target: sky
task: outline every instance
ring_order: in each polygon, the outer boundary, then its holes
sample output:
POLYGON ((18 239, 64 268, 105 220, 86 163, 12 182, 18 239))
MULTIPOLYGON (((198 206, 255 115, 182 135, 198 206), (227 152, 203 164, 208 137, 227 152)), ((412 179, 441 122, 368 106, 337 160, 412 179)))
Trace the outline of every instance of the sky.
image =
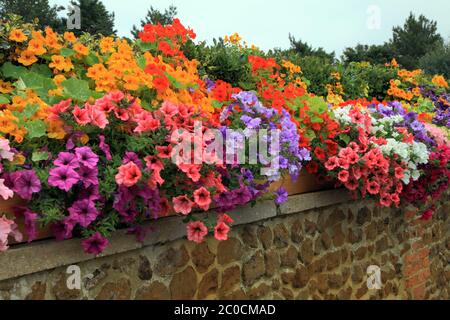
MULTIPOLYGON (((328 51, 335 51, 339 56, 346 47, 354 46, 359 43, 366 44, 382 44, 392 36, 392 26, 402 25, 411 11, 417 15, 422 14, 438 23, 438 30, 445 39, 450 38, 450 20, 448 16, 450 9, 450 1, 444 0, 278 0, 102 0, 108 10, 115 13, 115 26, 120 36, 129 36, 133 24, 138 24, 145 15, 150 5, 161 10, 174 4, 178 9, 178 16, 184 25, 193 28, 197 35, 197 40, 211 42, 212 39, 238 32, 247 42, 265 50, 273 48, 289 48, 289 33, 315 47, 322 47, 328 51)), ((51 4, 67 5, 70 0, 49 0, 51 4)))

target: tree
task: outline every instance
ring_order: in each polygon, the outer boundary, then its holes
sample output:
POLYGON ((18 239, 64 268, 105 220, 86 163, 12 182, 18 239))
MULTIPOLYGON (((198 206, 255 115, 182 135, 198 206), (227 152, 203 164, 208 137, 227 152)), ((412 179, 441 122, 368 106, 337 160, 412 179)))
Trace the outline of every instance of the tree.
POLYGON ((163 12, 160 11, 151 6, 147 13, 146 17, 140 22, 140 29, 134 25, 131 32, 133 36, 137 39, 142 28, 147 24, 152 24, 157 25, 155 24, 167 25, 172 24, 173 20, 178 12, 177 8, 172 5, 163 12))
POLYGON ((389 43, 386 43, 382 45, 365 45, 359 44, 353 48, 346 48, 343 53, 342 61, 347 64, 353 62, 362 62, 364 61, 369 62, 372 64, 384 64, 389 62, 395 57, 395 53, 392 47, 389 43))
POLYGON ((320 47, 316 49, 315 49, 306 43, 301 40, 296 40, 295 37, 290 34, 289 38, 291 45, 291 49, 303 57, 309 56, 313 56, 323 58, 329 60, 330 62, 334 61, 335 56, 335 52, 329 53, 327 53, 324 49, 320 47))
POLYGON ((56 31, 60 31, 64 30, 65 25, 63 20, 58 17, 58 12, 65 9, 61 6, 50 6, 48 0, 0 0, 0 19, 5 19, 8 14, 14 14, 22 16, 24 22, 31 23, 37 18, 38 20, 38 26, 42 29, 48 26, 52 27, 56 31))
POLYGON ((420 59, 419 65, 425 72, 433 75, 437 74, 444 75, 448 79, 450 79, 450 41, 445 44, 440 46, 439 46, 434 50, 428 53, 420 59))
POLYGON ((82 34, 83 32, 87 32, 91 34, 101 34, 107 36, 111 35, 116 34, 116 30, 114 28, 114 13, 109 13, 102 2, 99 0, 78 0, 74 1, 71 1, 72 6, 77 6, 80 8, 81 18, 81 30, 74 29, 73 32, 78 35, 82 34))
POLYGON ((393 28, 393 37, 391 41, 393 47, 396 53, 399 62, 404 68, 411 69, 416 69, 419 65, 419 59, 443 43, 443 40, 441 36, 437 31, 437 23, 426 18, 425 16, 421 15, 417 18, 411 13, 402 27, 398 26, 393 28))

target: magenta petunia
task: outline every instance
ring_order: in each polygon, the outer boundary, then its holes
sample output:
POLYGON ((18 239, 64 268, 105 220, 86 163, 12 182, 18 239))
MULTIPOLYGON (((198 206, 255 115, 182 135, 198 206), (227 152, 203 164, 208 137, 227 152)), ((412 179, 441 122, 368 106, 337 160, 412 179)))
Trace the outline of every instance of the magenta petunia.
POLYGON ((79 176, 82 183, 85 188, 88 188, 92 186, 98 186, 99 183, 98 178, 98 170, 95 166, 95 168, 89 168, 82 165, 78 171, 79 176))
POLYGON ((101 253, 105 250, 109 243, 109 241, 98 232, 89 238, 82 241, 82 245, 86 253, 91 254, 97 255, 101 253))
POLYGON ((79 177, 78 173, 69 167, 58 167, 50 170, 49 175, 48 182, 50 186, 56 187, 67 192, 79 181, 79 177))
POLYGON ((38 193, 41 189, 41 183, 35 172, 32 170, 26 170, 20 171, 15 173, 14 178, 14 186, 13 191, 20 196, 23 200, 31 200, 34 193, 38 193))
POLYGON ((80 200, 75 202, 68 210, 70 214, 70 218, 78 223, 85 228, 89 226, 98 217, 99 213, 94 203, 88 199, 80 200))
POLYGON ((54 165, 58 167, 69 167, 73 169, 75 169, 79 167, 79 163, 78 159, 75 155, 75 154, 68 152, 60 152, 56 160, 54 161, 54 165))
POLYGON ((94 168, 97 166, 99 159, 98 155, 97 155, 88 147, 81 147, 75 149, 75 153, 77 158, 78 158, 79 163, 89 168, 94 168))
POLYGON ((105 141, 105 136, 103 135, 99 135, 99 140, 100 142, 99 147, 103 152, 105 155, 107 160, 110 161, 112 160, 112 156, 110 151, 110 147, 105 141))

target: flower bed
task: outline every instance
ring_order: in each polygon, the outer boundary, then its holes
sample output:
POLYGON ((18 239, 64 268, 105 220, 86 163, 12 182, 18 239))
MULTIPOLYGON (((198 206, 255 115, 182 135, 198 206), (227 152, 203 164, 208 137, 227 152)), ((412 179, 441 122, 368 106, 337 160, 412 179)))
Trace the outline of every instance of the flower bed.
POLYGON ((200 76, 199 63, 186 57, 183 48, 196 34, 175 19, 171 26, 147 25, 137 41, 85 35, 78 39, 70 32, 60 35, 48 28, 43 32, 26 25, 5 24, 0 35, 8 48, 1 69, 0 94, 0 198, 20 200, 12 208, 8 202, 4 203, 0 223, 0 250, 7 250, 10 239, 32 241, 41 238, 40 230, 50 229, 58 241, 80 236, 86 253, 97 254, 107 248, 109 235, 118 228, 126 228, 141 241, 149 231, 141 226, 143 221, 177 214, 185 216, 188 240, 201 242, 209 232, 221 241, 226 240, 233 220, 226 214, 239 206, 270 198, 280 205, 289 195, 343 185, 359 198, 373 198, 382 206, 400 205, 402 201, 417 203, 417 194, 425 211, 424 218, 431 218, 429 198, 435 199, 448 188, 449 174, 447 133, 437 126, 444 123, 448 112, 445 92, 428 93, 437 107, 426 112, 413 112, 407 104, 359 100, 329 104, 322 98, 307 92, 307 84, 301 79, 301 69, 288 61, 277 61, 254 49, 240 48, 248 57, 246 64, 254 77, 245 87, 253 90, 233 87, 222 80, 200 76), (203 222, 191 213, 212 210, 218 214, 203 222), (429 191, 419 187, 425 181, 431 185, 429 191))

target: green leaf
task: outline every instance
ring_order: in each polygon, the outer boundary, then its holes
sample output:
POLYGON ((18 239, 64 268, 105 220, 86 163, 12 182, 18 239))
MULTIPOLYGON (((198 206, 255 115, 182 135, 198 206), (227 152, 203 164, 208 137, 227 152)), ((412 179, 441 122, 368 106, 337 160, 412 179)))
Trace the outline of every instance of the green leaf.
POLYGON ((46 135, 46 126, 44 122, 40 120, 32 120, 34 121, 29 121, 24 124, 24 125, 27 130, 28 137, 32 139, 35 138, 39 138, 46 135))
POLYGON ((28 71, 25 67, 21 66, 16 66, 14 65, 10 62, 6 62, 1 68, 2 73, 5 78, 11 78, 18 79, 24 74, 28 72, 28 71))
POLYGON ((60 55, 64 57, 69 57, 74 55, 77 53, 72 49, 66 48, 62 48, 60 51, 60 55))
POLYGON ((5 95, 0 94, 0 104, 8 104, 10 103, 9 98, 5 95))
POLYGON ((63 92, 65 97, 67 98, 71 98, 77 101, 84 102, 89 99, 92 94, 91 90, 89 88, 89 83, 86 81, 73 78, 61 82, 61 86, 63 87, 63 92))
POLYGON ((223 105, 222 103, 216 100, 213 100, 212 102, 212 106, 216 109, 221 109, 223 105))
POLYGON ((146 58, 143 56, 142 56, 138 58, 137 61, 138 66, 142 69, 145 69, 146 67, 146 58))
POLYGON ((348 145, 351 139, 350 136, 346 135, 347 134, 343 134, 339 136, 340 140, 342 141, 347 145, 348 145))
POLYGON ((140 40, 138 40, 137 42, 136 40, 136 45, 143 51, 150 51, 155 50, 157 49, 157 45, 156 42, 145 42, 145 43, 140 40))
POLYGON ((53 75, 52 71, 51 70, 47 65, 41 64, 33 64, 30 70, 35 73, 47 78, 51 78, 53 75))
POLYGON ((39 105, 33 104, 28 104, 24 110, 22 111, 21 116, 24 118, 30 118, 34 116, 38 110, 39 109, 39 105))
POLYGON ((98 63, 99 63, 99 58, 98 60, 97 56, 92 53, 89 54, 89 55, 84 58, 85 65, 86 64, 90 66, 92 66, 98 63))
POLYGON ((43 161, 48 159, 49 155, 49 153, 47 152, 39 152, 37 151, 32 153, 32 158, 30 159, 34 162, 38 162, 43 161))

